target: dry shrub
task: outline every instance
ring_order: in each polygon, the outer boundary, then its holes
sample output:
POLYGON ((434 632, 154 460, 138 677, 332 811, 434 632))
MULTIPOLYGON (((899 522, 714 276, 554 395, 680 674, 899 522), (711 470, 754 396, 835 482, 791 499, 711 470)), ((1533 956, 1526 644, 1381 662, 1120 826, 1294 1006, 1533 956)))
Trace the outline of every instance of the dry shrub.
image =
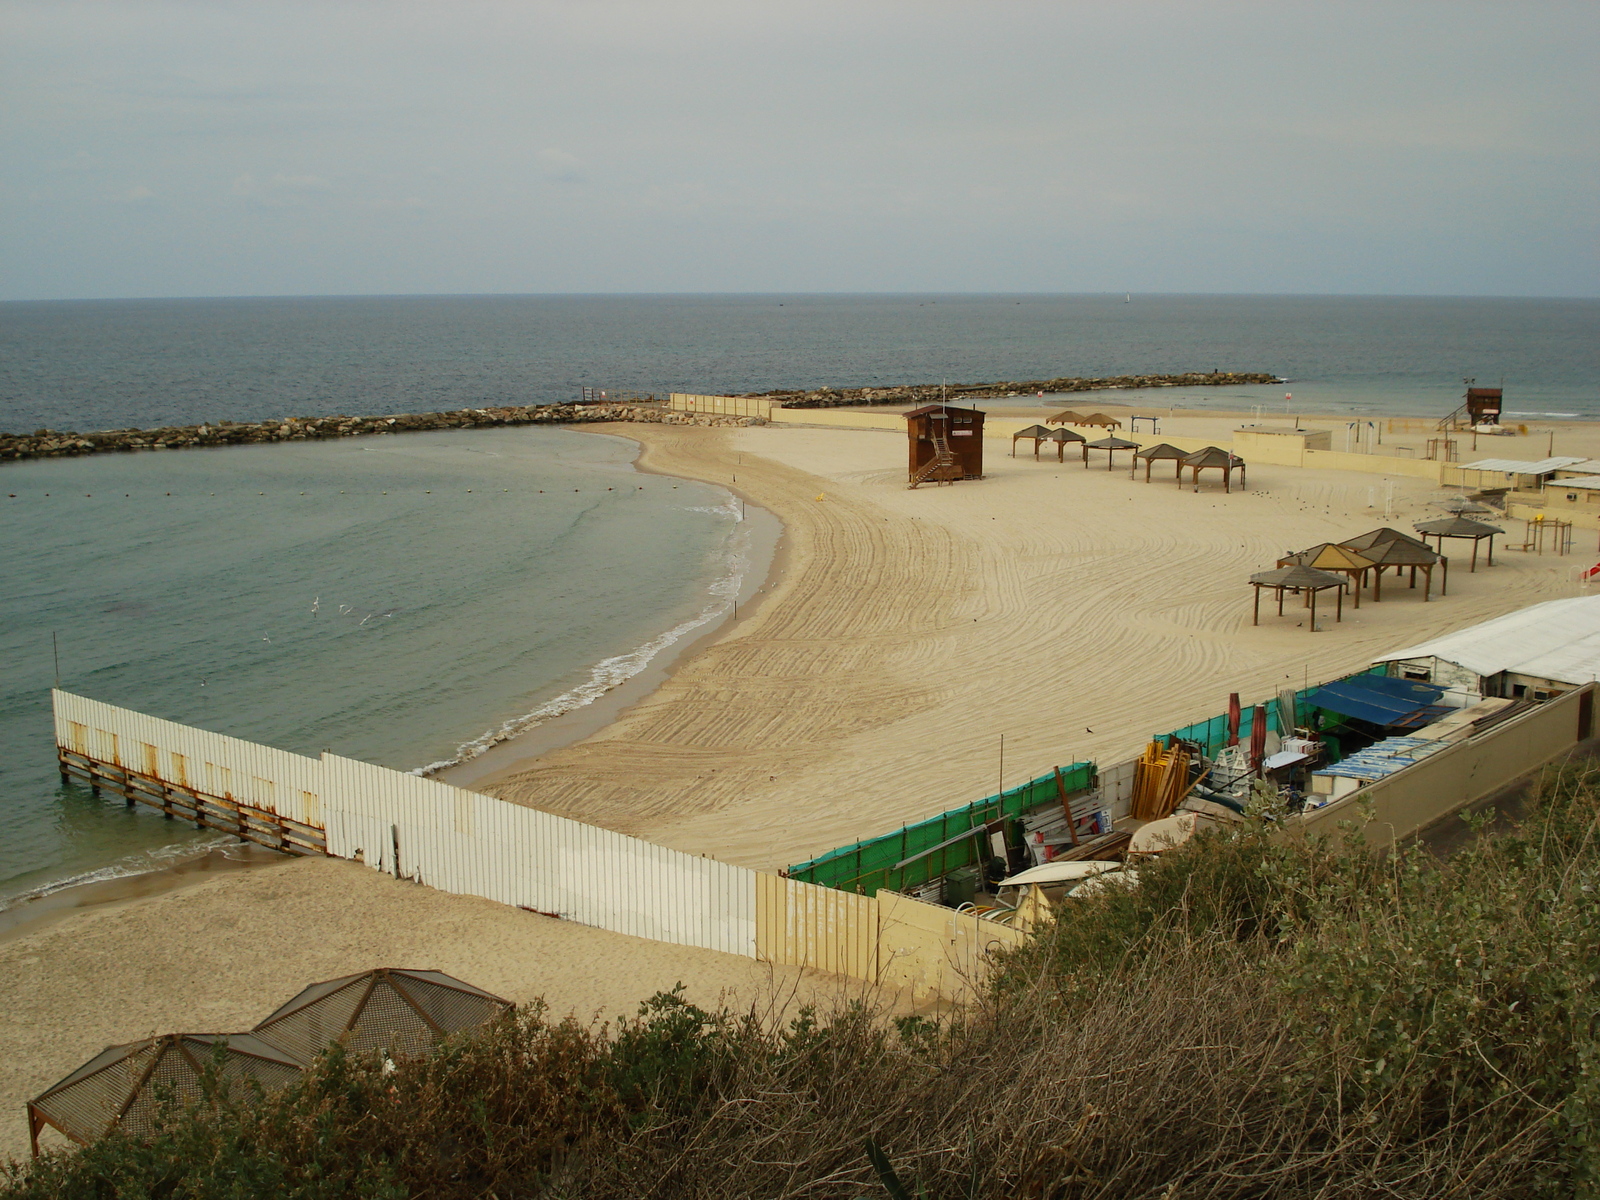
POLYGON ((1600 778, 1585 768, 1552 773, 1521 829, 1483 839, 1444 865, 1415 850, 1374 860, 1352 828, 1341 845, 1298 842, 1275 833, 1270 812, 1241 832, 1195 840, 1144 871, 1139 888, 1068 906, 1053 928, 1007 959, 982 1003, 953 1018, 889 1020, 859 1003, 776 1023, 765 1014, 702 1011, 675 994, 656 996, 615 1030, 547 1024, 536 1011, 396 1069, 334 1053, 296 1089, 252 1103, 178 1115, 149 1143, 117 1137, 14 1174, 7 1196, 155 1196, 679 1198, 920 1196, 955 1200, 1092 1198, 1518 1197, 1597 1195, 1595 1064, 1600 970, 1600 850, 1594 838, 1600 778))

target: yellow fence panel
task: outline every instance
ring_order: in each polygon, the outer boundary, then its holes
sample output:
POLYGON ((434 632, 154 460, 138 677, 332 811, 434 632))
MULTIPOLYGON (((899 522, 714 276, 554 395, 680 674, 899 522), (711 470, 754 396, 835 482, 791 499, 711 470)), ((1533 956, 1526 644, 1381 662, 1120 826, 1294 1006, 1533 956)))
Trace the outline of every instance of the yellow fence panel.
POLYGON ((758 872, 756 898, 756 958, 778 965, 793 965, 875 982, 877 977, 878 908, 873 898, 758 872))

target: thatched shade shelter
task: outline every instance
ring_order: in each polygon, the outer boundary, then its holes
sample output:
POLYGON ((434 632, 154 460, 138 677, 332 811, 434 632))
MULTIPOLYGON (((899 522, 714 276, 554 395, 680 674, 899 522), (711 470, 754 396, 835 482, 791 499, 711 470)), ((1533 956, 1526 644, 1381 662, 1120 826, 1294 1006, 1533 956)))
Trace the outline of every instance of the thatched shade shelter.
POLYGON ((1103 427, 1109 430, 1119 428, 1123 425, 1120 420, 1100 412, 1096 412, 1082 418, 1074 423, 1083 426, 1096 426, 1103 427))
POLYGON ((487 1023, 515 1006, 510 1002, 438 971, 382 968, 311 985, 260 1022, 251 1032, 296 1060, 308 1064, 336 1040, 354 1051, 382 1049, 393 1055, 418 1053, 442 1036, 487 1023))
POLYGON ((202 1100, 201 1077, 214 1063, 219 1086, 236 1100, 248 1097, 249 1080, 273 1090, 291 1082, 301 1073, 302 1065, 280 1049, 249 1033, 217 1034, 168 1034, 138 1042, 108 1047, 64 1079, 31 1100, 27 1106, 32 1152, 37 1158, 39 1134, 47 1124, 85 1146, 118 1126, 136 1137, 150 1134, 167 1098, 181 1106, 202 1100))
POLYGON ((1336 621, 1342 621, 1342 595, 1347 583, 1342 576, 1303 565, 1294 565, 1252 575, 1249 581, 1254 589, 1253 625, 1259 625, 1260 594, 1263 588, 1272 588, 1277 592, 1278 614, 1282 616, 1285 592, 1307 595, 1310 612, 1309 628, 1314 633, 1316 629, 1316 607, 1318 592, 1332 588, 1336 590, 1336 621))
POLYGON ((1343 540, 1338 544, 1364 553, 1369 549, 1381 543, 1391 541, 1403 541, 1431 552, 1432 548, 1421 539, 1389 527, 1382 527, 1358 536, 1343 540))
POLYGON ((1493 536, 1505 532, 1499 528, 1461 516, 1456 516, 1414 524, 1413 528, 1422 533, 1425 541, 1430 537, 1439 539, 1439 551, 1442 555, 1442 543, 1444 538, 1472 539, 1473 547, 1469 573, 1474 572, 1478 550, 1478 543, 1485 538, 1489 540, 1487 565, 1493 566, 1493 536))
POLYGON ((1360 605, 1361 589, 1374 565, 1373 560, 1358 551, 1333 543, 1323 543, 1278 560, 1277 567, 1304 566, 1348 577, 1356 608, 1360 605))
POLYGON ((1051 431, 1041 425, 1034 425, 1025 428, 1013 434, 1011 456, 1015 457, 1016 442, 1021 439, 1032 439, 1034 444, 1034 455, 1037 460, 1040 443, 1049 438, 1051 431))
POLYGON ((1361 552, 1373 562, 1373 578, 1374 598, 1381 601, 1381 582, 1384 571, 1392 566, 1398 574, 1410 567, 1410 588, 1415 589, 1418 569, 1425 573, 1424 602, 1430 598, 1433 566, 1443 566, 1442 595, 1447 594, 1448 570, 1448 559, 1413 539, 1402 537, 1377 543, 1361 552))
POLYGON ((1092 442, 1086 442, 1085 447, 1084 465, 1088 466, 1087 449, 1105 450, 1108 454, 1108 470, 1112 469, 1115 452, 1119 450, 1137 450, 1140 444, 1113 436, 1111 436, 1092 442))
POLYGON ((1084 420, 1082 415, 1073 410, 1065 410, 1046 418, 1046 424, 1082 424, 1084 420))
POLYGON ((1183 462, 1188 453, 1165 442, 1156 445, 1142 448, 1136 451, 1133 456, 1133 463, 1130 468, 1130 479, 1139 460, 1144 460, 1146 467, 1146 483, 1150 482, 1151 468, 1155 460, 1174 460, 1176 464, 1176 477, 1181 480, 1183 462))
POLYGON ((1073 431, 1062 428, 1050 430, 1049 439, 1057 444, 1058 450, 1058 462, 1064 462, 1064 453, 1065 445, 1069 443, 1078 443, 1082 449, 1085 465, 1087 465, 1087 456, 1086 439, 1081 435, 1073 431))
POLYGON ((1220 469, 1223 473, 1226 492, 1231 492, 1231 472, 1236 469, 1240 471, 1242 487, 1247 485, 1244 460, 1219 447, 1209 446, 1185 456, 1180 467, 1180 487, 1182 466, 1191 469, 1194 489, 1197 493, 1199 472, 1204 469, 1220 469))

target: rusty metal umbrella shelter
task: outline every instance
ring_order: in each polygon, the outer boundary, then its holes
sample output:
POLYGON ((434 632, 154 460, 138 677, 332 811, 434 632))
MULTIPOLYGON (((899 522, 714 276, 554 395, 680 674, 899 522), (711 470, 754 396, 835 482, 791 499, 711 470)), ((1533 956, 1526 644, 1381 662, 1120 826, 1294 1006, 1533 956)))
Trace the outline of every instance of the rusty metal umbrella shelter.
POLYGON ((1137 450, 1141 444, 1113 436, 1109 436, 1100 440, 1085 443, 1085 468, 1088 466, 1087 449, 1105 450, 1108 454, 1108 471, 1112 469, 1115 452, 1119 450, 1137 450))
POLYGON ((1050 431, 1048 440, 1052 441, 1058 445, 1058 462, 1064 462, 1064 455, 1065 445, 1069 443, 1078 443, 1082 449, 1085 465, 1087 465, 1087 456, 1086 439, 1080 434, 1064 428, 1058 428, 1050 431))
POLYGON ((1012 445, 1011 456, 1015 457, 1016 444, 1019 439, 1030 438, 1034 443, 1034 456, 1037 460, 1040 443, 1050 437, 1051 431, 1041 425, 1034 425, 1018 431, 1012 435, 1012 445))
POLYGON ((39 1135, 47 1124, 85 1146, 118 1127, 137 1137, 152 1134, 166 1105, 188 1106, 207 1098, 201 1079, 210 1068, 218 1090, 230 1098, 245 1098, 253 1081, 271 1090, 289 1084, 301 1073, 302 1064, 279 1048, 250 1033, 177 1033, 109 1047, 26 1104, 33 1156, 39 1155, 39 1135))
POLYGON ((1448 573, 1448 559, 1420 541, 1393 530, 1382 529, 1339 544, 1357 551, 1373 563, 1373 587, 1375 600, 1381 600, 1381 585, 1384 572, 1392 566, 1399 574, 1410 568, 1410 588, 1415 589, 1418 570, 1425 574, 1424 602, 1430 598, 1433 570, 1436 565, 1442 567, 1441 595, 1447 595, 1448 573))
POLYGON ((1336 621, 1342 621, 1342 597, 1347 581, 1340 575, 1303 565, 1294 565, 1252 575, 1249 581, 1254 589, 1253 625, 1259 625, 1260 594, 1263 588, 1272 588, 1277 592, 1278 614, 1283 615, 1284 594, 1288 592, 1307 595, 1310 612, 1310 632, 1316 632, 1316 605, 1318 592, 1332 588, 1336 590, 1336 621))
POLYGON ((1277 567, 1284 567, 1301 565, 1349 577, 1355 608, 1360 606, 1361 589, 1374 565, 1373 561, 1364 554, 1336 543, 1322 543, 1278 560, 1277 567))
POLYGON ((1180 487, 1182 466, 1190 467, 1195 491, 1198 492, 1198 477, 1201 469, 1220 469, 1223 473, 1226 493, 1231 493, 1231 472, 1236 469, 1241 473, 1241 486, 1247 486, 1244 460, 1226 450, 1213 446, 1207 446, 1184 457, 1180 468, 1180 487))
POLYGON ((443 1036, 487 1023, 514 1007, 511 1002, 438 971, 380 968, 311 985, 261 1021, 251 1032, 296 1060, 308 1064, 336 1040, 356 1051, 382 1049, 393 1055, 418 1053, 443 1036))
POLYGON ((1151 468, 1155 460, 1176 460, 1176 478, 1181 480, 1183 461, 1187 456, 1187 452, 1169 444, 1161 443, 1156 445, 1142 448, 1136 451, 1133 456, 1133 462, 1130 468, 1130 478, 1132 478, 1139 460, 1144 460, 1146 467, 1146 483, 1150 482, 1151 468))
POLYGON ((1473 543, 1469 573, 1475 572, 1479 542, 1486 538, 1489 542, 1487 560, 1487 565, 1493 566, 1493 536, 1504 533, 1503 529, 1461 516, 1455 516, 1414 524, 1413 528, 1424 535, 1425 542, 1428 537, 1438 538, 1439 544, 1438 549, 1442 556, 1442 543, 1444 538, 1470 539, 1473 543))

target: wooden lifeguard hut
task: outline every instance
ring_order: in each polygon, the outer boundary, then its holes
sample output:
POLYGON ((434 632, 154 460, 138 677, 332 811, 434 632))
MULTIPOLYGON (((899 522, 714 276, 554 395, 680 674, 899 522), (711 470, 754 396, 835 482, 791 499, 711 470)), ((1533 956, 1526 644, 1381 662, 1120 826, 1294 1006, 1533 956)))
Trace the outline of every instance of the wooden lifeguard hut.
POLYGON ((982 410, 939 404, 921 407, 904 414, 908 424, 909 464, 909 487, 914 488, 931 479, 940 484, 962 480, 983 478, 983 425, 985 414, 982 410))

